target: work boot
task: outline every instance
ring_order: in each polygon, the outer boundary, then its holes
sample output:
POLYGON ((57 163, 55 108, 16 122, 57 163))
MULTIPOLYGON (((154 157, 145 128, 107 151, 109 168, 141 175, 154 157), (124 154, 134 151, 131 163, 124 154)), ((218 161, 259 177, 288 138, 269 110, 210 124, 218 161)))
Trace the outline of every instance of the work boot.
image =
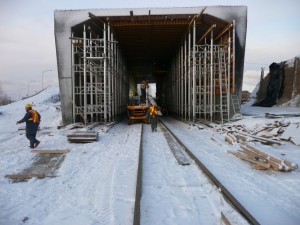
POLYGON ((34 148, 36 148, 40 143, 40 141, 36 140, 35 145, 34 143, 34 148))
POLYGON ((32 144, 31 143, 29 147, 32 149, 34 149, 34 145, 32 144))

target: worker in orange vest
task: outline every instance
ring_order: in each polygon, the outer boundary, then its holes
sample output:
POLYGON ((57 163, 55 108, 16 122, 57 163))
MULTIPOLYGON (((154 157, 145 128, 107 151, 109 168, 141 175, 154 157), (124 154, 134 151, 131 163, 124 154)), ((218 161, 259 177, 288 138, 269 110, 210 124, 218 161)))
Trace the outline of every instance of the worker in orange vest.
POLYGON ((149 108, 149 118, 151 126, 151 129, 153 133, 154 131, 157 132, 157 128, 158 116, 158 111, 157 106, 153 105, 152 104, 149 108))
POLYGON ((39 145, 40 141, 37 140, 36 137, 37 132, 40 122, 41 117, 39 113, 35 110, 33 110, 31 104, 25 104, 25 108, 26 112, 25 116, 20 120, 16 122, 16 124, 20 124, 26 122, 26 136, 27 138, 30 142, 30 148, 35 148, 39 145))

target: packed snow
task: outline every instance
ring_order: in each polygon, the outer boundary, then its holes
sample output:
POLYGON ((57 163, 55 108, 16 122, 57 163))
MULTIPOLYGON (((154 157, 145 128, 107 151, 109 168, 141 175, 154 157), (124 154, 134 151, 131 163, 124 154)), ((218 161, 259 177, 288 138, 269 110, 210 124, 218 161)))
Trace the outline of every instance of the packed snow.
MULTIPOLYGON (((56 129, 61 123, 61 116, 58 87, 52 86, 35 96, 0 107, 0 150, 1 154, 0 163, 0 225, 21 224, 48 225, 56 224, 65 225, 132 224, 139 149, 142 126, 145 132, 142 139, 143 149, 143 172, 141 206, 141 224, 222 224, 218 218, 220 210, 231 214, 232 224, 247 224, 244 220, 231 208, 218 191, 196 167, 192 162, 189 166, 179 166, 170 150, 162 146, 168 146, 159 126, 158 132, 151 133, 149 124, 127 125, 126 119, 110 127, 105 126, 95 127, 99 137, 97 142, 82 144, 68 143, 67 134, 73 131, 66 128, 56 129), (33 103, 34 107, 42 116, 40 128, 37 138, 41 143, 38 149, 44 150, 57 149, 66 149, 70 150, 60 167, 53 176, 42 179, 33 178, 25 182, 13 182, 5 177, 5 175, 18 173, 33 163, 36 154, 30 152, 28 139, 17 130, 21 125, 15 125, 25 114, 24 103, 33 103)), ((230 145, 224 141, 224 133, 218 131, 219 124, 213 128, 198 129, 200 127, 162 116, 163 121, 181 140, 213 173, 234 195, 261 224, 284 224, 295 225, 300 223, 300 192, 300 176, 299 169, 289 172, 263 171, 255 170, 247 163, 227 153, 227 150, 236 150, 237 146, 230 145)), ((242 111, 244 115, 242 119, 231 124, 242 124, 250 130, 279 119, 269 119, 265 118, 264 112, 281 113, 300 113, 299 107, 273 107, 269 108, 253 107, 248 103, 243 106, 242 111)), ((263 145, 256 142, 256 146, 273 155, 300 165, 300 147, 290 142, 286 142, 282 145, 263 145)), ((300 122, 299 116, 280 119, 296 123, 300 122)))

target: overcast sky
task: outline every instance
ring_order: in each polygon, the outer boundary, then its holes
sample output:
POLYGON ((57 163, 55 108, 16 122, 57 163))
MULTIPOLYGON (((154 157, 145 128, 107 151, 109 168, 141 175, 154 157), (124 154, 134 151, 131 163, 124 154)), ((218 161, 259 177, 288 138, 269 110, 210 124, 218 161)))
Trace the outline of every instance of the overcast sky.
POLYGON ((54 34, 54 10, 88 9, 103 8, 176 7, 206 6, 213 5, 244 5, 248 6, 248 19, 246 45, 246 52, 243 89, 252 91, 259 79, 261 67, 265 67, 266 72, 271 62, 279 62, 291 59, 300 55, 300 0, 225 0, 221 1, 213 0, 208 1, 192 0, 97 0, 25 0, 0 0, 0 84, 3 90, 14 99, 27 95, 29 86, 29 95, 42 89, 42 72, 44 79, 44 87, 51 84, 58 82, 57 75, 57 67, 54 34), (43 72, 47 70, 53 70, 51 71, 43 72))

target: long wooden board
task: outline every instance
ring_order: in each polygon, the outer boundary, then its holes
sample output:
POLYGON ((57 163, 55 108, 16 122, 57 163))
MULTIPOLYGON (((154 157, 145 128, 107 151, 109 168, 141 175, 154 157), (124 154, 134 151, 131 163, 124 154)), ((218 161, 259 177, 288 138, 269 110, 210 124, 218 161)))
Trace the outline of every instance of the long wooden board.
POLYGON ((278 141, 265 138, 256 136, 254 135, 249 134, 242 132, 239 133, 245 136, 248 136, 256 140, 269 143, 274 144, 282 145, 282 143, 278 141))
POLYGON ((70 150, 31 150, 31 153, 46 154, 65 154, 70 152, 70 150))
POLYGON ((18 179, 22 180, 26 179, 30 179, 34 177, 39 178, 44 178, 45 176, 45 174, 43 173, 21 173, 19 174, 15 174, 5 175, 5 178, 12 179, 18 179))

